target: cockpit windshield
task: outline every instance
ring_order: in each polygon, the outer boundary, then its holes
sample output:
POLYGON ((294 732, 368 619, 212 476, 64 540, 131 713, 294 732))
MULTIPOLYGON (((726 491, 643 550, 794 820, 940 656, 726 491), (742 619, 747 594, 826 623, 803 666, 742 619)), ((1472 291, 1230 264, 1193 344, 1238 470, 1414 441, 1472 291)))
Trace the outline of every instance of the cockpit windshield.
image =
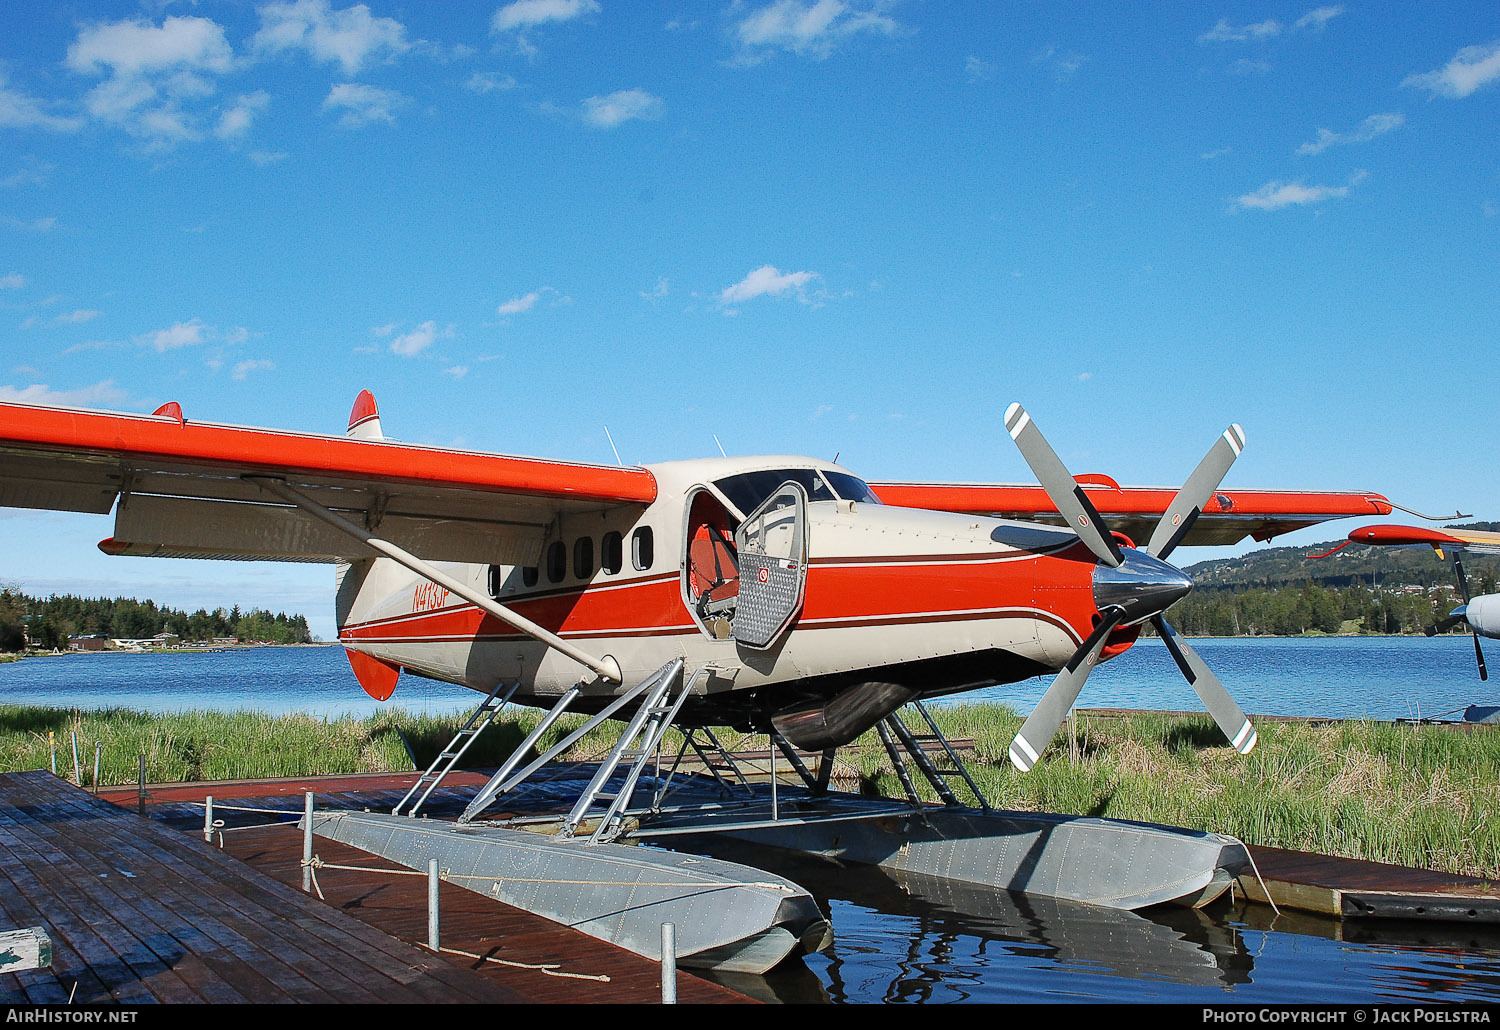
POLYGON ((822 469, 805 468, 766 470, 743 473, 718 480, 715 484, 742 513, 752 512, 782 484, 790 480, 805 488, 810 501, 841 499, 873 504, 881 503, 866 484, 858 478, 845 473, 822 469))

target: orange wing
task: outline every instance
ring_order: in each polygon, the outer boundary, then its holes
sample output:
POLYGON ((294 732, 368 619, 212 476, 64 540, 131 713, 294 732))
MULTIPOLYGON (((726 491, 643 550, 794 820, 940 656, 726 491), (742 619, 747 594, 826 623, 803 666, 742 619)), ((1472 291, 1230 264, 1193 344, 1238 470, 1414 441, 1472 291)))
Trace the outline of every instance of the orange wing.
POLYGON ((323 561, 352 556, 350 540, 256 485, 258 478, 279 480, 330 509, 431 560, 533 564, 547 526, 561 513, 649 503, 656 497, 656 479, 645 469, 590 465, 370 440, 187 421, 173 404, 150 416, 17 404, 0 404, 0 506, 101 513, 116 510, 115 537, 100 546, 112 554, 323 561))
MULTIPOLYGON (((1263 542, 1280 535, 1335 519, 1388 514, 1394 509, 1384 495, 1368 492, 1314 491, 1221 490, 1214 495, 1182 543, 1193 545, 1230 545, 1248 537, 1263 542)), ((1062 524, 1056 509, 1040 485, 888 482, 870 484, 875 493, 887 504, 1062 524)), ((1170 488, 1122 487, 1104 476, 1083 475, 1075 477, 1110 528, 1141 544, 1150 539, 1156 525, 1177 492, 1170 488)))

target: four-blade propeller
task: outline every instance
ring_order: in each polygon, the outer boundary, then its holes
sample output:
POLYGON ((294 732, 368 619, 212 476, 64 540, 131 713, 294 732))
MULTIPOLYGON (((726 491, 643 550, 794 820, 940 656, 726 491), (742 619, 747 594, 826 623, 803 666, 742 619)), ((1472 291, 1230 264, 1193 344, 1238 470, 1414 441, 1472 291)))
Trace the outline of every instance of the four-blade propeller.
POLYGON ((1232 745, 1244 755, 1256 745, 1257 733, 1219 680, 1164 619, 1165 609, 1192 590, 1191 579, 1164 560, 1181 542, 1242 450, 1246 439, 1238 424, 1227 428, 1172 500, 1144 551, 1121 548, 1095 508, 1020 404, 1012 404, 1005 414, 1005 424, 1035 476, 1068 524, 1100 562, 1094 573, 1094 594, 1101 618, 1051 684, 1012 742, 1009 759, 1022 772, 1031 769, 1074 703, 1110 634, 1120 627, 1151 621, 1180 669, 1232 745))

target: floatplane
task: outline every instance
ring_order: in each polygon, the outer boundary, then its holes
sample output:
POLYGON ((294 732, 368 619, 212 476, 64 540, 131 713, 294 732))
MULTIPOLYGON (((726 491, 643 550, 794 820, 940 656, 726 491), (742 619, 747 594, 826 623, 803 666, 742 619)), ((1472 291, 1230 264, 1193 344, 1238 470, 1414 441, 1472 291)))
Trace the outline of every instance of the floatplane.
POLYGON ((1381 546, 1431 546, 1440 560, 1447 560, 1453 571, 1462 602, 1445 617, 1424 629, 1428 636, 1445 633, 1462 623, 1471 628, 1480 680, 1487 680, 1487 669, 1479 637, 1500 639, 1500 593, 1471 596, 1462 558, 1464 554, 1500 555, 1500 533, 1451 527, 1442 529, 1396 525, 1375 525, 1358 528, 1349 534, 1349 541, 1381 546))
POLYGON ((902 872, 1127 909, 1165 902, 1204 903, 1224 889, 1249 859, 1241 843, 1224 836, 1100 819, 994 812, 962 769, 979 807, 961 805, 929 753, 931 735, 912 733, 898 713, 932 698, 1050 673, 1055 677, 1011 744, 1010 761, 1024 772, 1040 759, 1097 664, 1127 651, 1149 622, 1232 745, 1248 754, 1256 732, 1220 681, 1165 620, 1167 609, 1193 586, 1167 559, 1179 546, 1267 539, 1331 519, 1391 512, 1381 494, 1219 489, 1246 440, 1239 425, 1228 426, 1180 490, 1121 486, 1104 475, 1072 476, 1021 405, 1011 405, 1003 422, 1040 484, 869 482, 836 463, 805 457, 714 458, 620 467, 417 446, 385 439, 374 397, 359 394, 344 437, 197 422, 172 403, 146 415, 0 403, 0 505, 114 514, 113 534, 99 545, 108 554, 331 562, 335 565, 337 631, 359 685, 380 701, 391 697, 403 671, 463 685, 486 695, 470 723, 481 728, 507 702, 546 709, 540 724, 455 822, 409 819, 462 751, 458 740, 391 814, 324 813, 316 831, 420 867, 434 854, 474 888, 654 956, 661 921, 675 921, 683 964, 762 970, 792 952, 827 946, 828 926, 807 892, 762 870, 622 843, 709 832, 902 872), (745 785, 711 731, 726 726, 765 734, 807 789, 733 804, 667 805, 661 758, 664 731, 675 726, 725 795, 745 785), (528 781, 594 724, 622 722, 617 744, 564 814, 504 821, 478 818, 504 799, 513 816, 528 781), (908 789, 906 803, 863 801, 827 790, 834 751, 874 727, 908 789), (543 735, 565 711, 590 716, 583 727, 534 759, 543 735), (944 804, 922 805, 911 783, 925 775, 944 804), (633 804, 644 782, 656 786, 646 806, 633 804))

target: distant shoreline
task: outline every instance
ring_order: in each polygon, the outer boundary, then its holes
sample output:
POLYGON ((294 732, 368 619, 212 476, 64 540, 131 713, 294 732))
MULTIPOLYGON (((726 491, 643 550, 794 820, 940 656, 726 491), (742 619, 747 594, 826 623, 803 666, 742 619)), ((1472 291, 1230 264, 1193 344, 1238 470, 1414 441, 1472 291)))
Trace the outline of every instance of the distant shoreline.
POLYGON ((186 654, 273 649, 312 648, 338 646, 336 641, 315 641, 306 643, 258 643, 210 644, 191 646, 138 648, 111 648, 96 650, 65 650, 51 651, 31 650, 13 653, 0 654, 0 664, 19 661, 26 658, 38 658, 105 655, 186 654))

